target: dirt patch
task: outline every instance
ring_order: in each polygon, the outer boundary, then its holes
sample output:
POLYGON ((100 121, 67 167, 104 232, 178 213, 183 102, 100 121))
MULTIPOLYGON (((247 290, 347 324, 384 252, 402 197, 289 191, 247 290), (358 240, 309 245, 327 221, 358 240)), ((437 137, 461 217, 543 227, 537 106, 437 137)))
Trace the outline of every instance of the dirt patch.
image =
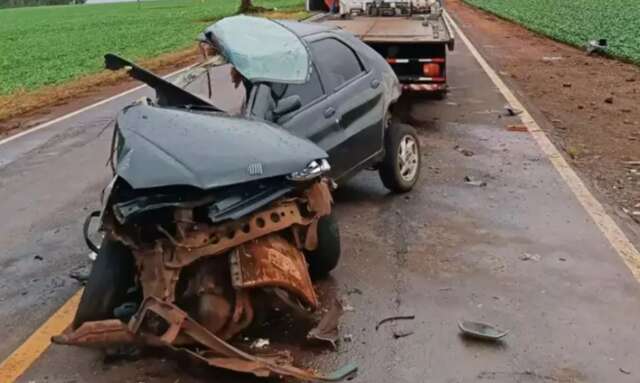
POLYGON ((636 233, 640 232, 640 216, 632 213, 640 214, 640 162, 636 165, 635 161, 640 161, 640 108, 640 70, 637 66, 598 56, 588 56, 582 51, 536 34, 516 24, 504 20, 465 4, 460 0, 450 0, 447 5, 449 10, 467 32, 474 43, 508 83, 513 85, 523 98, 530 104, 551 123, 542 126, 556 146, 562 151, 566 158, 595 192, 605 199, 636 233))

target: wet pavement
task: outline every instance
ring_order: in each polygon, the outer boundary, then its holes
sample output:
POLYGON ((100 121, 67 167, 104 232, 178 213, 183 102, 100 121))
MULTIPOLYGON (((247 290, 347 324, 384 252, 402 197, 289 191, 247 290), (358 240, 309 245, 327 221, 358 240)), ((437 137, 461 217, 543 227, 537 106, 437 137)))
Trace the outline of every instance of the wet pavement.
MULTIPOLYGON (((301 364, 328 370, 353 360, 361 370, 353 382, 638 382, 640 371, 637 366, 640 301, 640 286, 528 134, 504 129, 516 120, 502 115, 505 101, 463 45, 459 43, 449 62, 451 92, 445 100, 404 99, 398 109, 399 116, 415 125, 420 133, 424 159, 421 180, 413 192, 405 195, 388 194, 375 173, 364 173, 339 187, 336 197, 344 257, 332 277, 318 285, 323 296, 337 295, 354 308, 344 314, 341 333, 344 338, 337 351, 308 346, 294 328, 290 334, 301 364), (462 339, 458 334, 458 320, 479 320, 512 330, 502 343, 493 345, 462 339), (384 317, 414 314, 416 319, 383 324, 376 332, 375 325, 384 317), (464 183, 466 176, 486 182, 486 187, 464 183), (395 339, 394 334, 412 334, 395 339)), ((50 130, 44 144, 20 155, 0 169, 0 215, 6 218, 0 224, 0 319, 5 325, 1 327, 0 358, 4 358, 77 289, 77 284, 67 276, 70 270, 87 262, 79 226, 88 210, 95 207, 108 173, 104 163, 110 134, 101 132, 105 122, 121 105, 111 105, 50 130)), ((256 382, 261 380, 176 362, 160 352, 147 352, 131 361, 105 357, 99 352, 52 345, 19 382, 256 382)))

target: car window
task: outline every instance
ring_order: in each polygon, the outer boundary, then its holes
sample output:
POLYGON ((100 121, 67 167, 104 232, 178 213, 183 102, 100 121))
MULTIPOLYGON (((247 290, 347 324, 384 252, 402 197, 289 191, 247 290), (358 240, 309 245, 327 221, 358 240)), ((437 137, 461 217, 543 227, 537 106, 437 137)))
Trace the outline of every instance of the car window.
POLYGON ((324 91, 316 70, 314 67, 308 81, 303 84, 272 84, 272 90, 274 94, 274 98, 278 100, 294 95, 300 96, 302 107, 306 106, 324 95, 324 91))
POLYGON ((323 78, 328 89, 335 89, 346 82, 359 75, 363 70, 360 62, 354 52, 347 46, 341 42, 332 38, 311 42, 311 49, 314 60, 318 67, 322 68, 323 74, 323 78))

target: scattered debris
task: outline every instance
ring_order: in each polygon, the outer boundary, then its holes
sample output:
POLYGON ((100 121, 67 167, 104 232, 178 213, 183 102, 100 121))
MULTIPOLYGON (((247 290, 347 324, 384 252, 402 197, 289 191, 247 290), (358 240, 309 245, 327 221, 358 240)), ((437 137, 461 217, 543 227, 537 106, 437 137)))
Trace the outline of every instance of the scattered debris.
POLYGON ((414 334, 414 332, 412 331, 394 331, 393 334, 394 339, 398 339, 402 338, 407 337, 414 334))
POLYGON ((606 53, 606 52, 608 48, 608 43, 607 39, 599 39, 597 40, 592 40, 587 43, 585 48, 588 55, 589 54, 590 55, 594 53, 606 53))
POLYGON ((464 179, 465 183, 472 186, 482 187, 487 186, 487 183, 486 182, 481 180, 477 180, 469 176, 465 176, 464 179))
POLYGON ((336 298, 332 305, 320 321, 317 326, 310 330, 307 335, 307 339, 314 339, 330 343, 335 349, 337 348, 338 334, 338 327, 339 319, 343 313, 343 308, 340 302, 336 298))
POLYGON ((385 318, 381 320, 376 324, 375 328, 376 332, 380 327, 382 324, 394 321, 403 320, 413 320, 415 319, 415 315, 409 315, 405 316, 394 316, 385 318))
POLYGON ((355 309, 350 303, 346 295, 343 295, 339 300, 341 307, 343 312, 351 312, 355 311, 355 309))
POLYGON ((269 339, 262 338, 258 338, 253 342, 252 343, 250 347, 253 349, 262 349, 267 347, 271 344, 270 343, 269 339))
POLYGON ((625 369, 621 367, 620 366, 619 371, 622 373, 626 375, 631 375, 631 372, 628 370, 625 369))
POLYGON ((528 129, 526 125, 518 124, 520 125, 509 125, 507 128, 508 131, 513 132, 528 132, 528 129))
POLYGON ((463 154, 464 156, 469 157, 473 156, 474 154, 474 152, 470 150, 460 147, 462 146, 456 145, 453 149, 463 154))
POLYGON ((524 111, 515 108, 510 105, 505 105, 504 108, 506 111, 508 116, 516 116, 522 113, 524 111))
POLYGON ((458 326, 463 335, 480 340, 495 341, 499 340, 508 334, 511 330, 501 330, 492 325, 480 322, 468 321, 459 321, 458 326))
POLYGON ((541 260, 541 256, 539 254, 535 254, 525 253, 519 258, 524 261, 529 261, 529 260, 537 262, 541 260))

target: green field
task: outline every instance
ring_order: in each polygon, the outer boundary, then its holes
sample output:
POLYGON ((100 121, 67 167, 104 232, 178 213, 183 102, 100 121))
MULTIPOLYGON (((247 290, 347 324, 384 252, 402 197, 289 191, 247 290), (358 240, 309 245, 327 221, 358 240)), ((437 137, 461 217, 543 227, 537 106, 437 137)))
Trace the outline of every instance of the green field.
MULTIPOLYGON (((108 52, 116 52, 133 59, 153 57, 159 54, 173 51, 190 46, 200 31, 214 19, 233 14, 238 8, 239 0, 159 0, 140 3, 129 3, 40 7, 7 9, 0 10, 0 95, 7 95, 20 89, 31 90, 47 85, 59 84, 82 75, 100 71, 103 65, 102 56, 108 52)), ((304 4, 304 0, 255 0, 253 5, 286 10, 299 8, 304 4)))
POLYGON ((587 41, 602 38, 608 39, 609 47, 609 53, 614 56, 640 63, 640 0, 481 0, 463 0, 471 4, 523 25, 532 30, 576 46, 584 46, 587 41))

